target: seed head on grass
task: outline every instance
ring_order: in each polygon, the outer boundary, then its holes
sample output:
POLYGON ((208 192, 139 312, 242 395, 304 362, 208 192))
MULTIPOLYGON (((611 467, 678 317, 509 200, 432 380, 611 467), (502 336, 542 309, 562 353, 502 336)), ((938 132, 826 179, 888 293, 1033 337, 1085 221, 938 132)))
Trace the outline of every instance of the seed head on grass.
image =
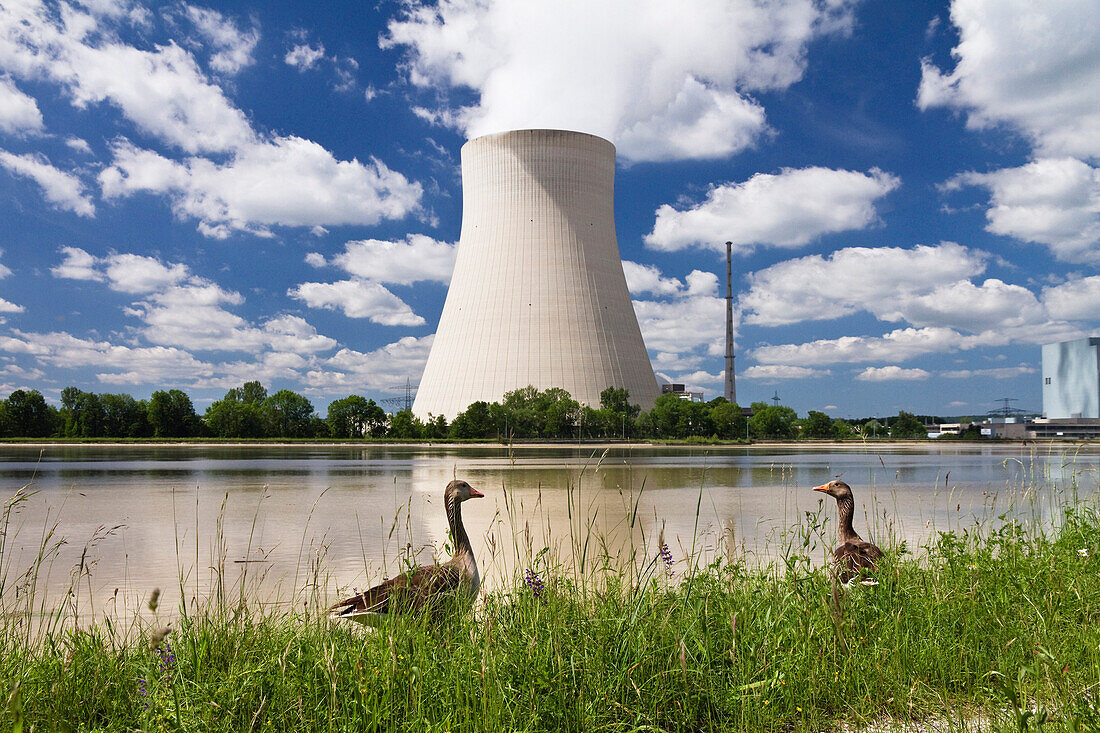
POLYGON ((160 647, 172 630, 170 626, 165 626, 156 630, 150 635, 149 642, 149 648, 153 651, 158 651, 160 647))
POLYGON ((161 592, 159 588, 154 588, 149 597, 148 604, 149 610, 155 613, 158 607, 159 597, 161 592))

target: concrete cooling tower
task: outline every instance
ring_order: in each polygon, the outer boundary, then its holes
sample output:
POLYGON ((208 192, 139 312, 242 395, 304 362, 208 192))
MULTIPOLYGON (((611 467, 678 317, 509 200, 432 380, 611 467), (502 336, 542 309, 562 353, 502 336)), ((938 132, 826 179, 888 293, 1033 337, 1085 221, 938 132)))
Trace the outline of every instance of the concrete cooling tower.
POLYGON ((626 285, 616 239, 613 208, 615 149, 609 141, 588 134, 555 130, 522 130, 482 136, 462 146, 463 218, 455 268, 433 344, 413 406, 414 414, 454 417, 476 401, 500 401, 506 392, 530 385, 543 389, 562 387, 581 403, 598 408, 600 392, 610 386, 629 389, 630 401, 649 409, 659 392, 626 285))

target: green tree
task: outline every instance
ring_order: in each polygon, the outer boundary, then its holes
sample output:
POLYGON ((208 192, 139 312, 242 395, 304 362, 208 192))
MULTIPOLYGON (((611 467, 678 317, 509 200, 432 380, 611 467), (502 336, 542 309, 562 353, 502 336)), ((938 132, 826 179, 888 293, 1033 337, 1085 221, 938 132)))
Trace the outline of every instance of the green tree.
POLYGON ((93 393, 83 391, 75 387, 66 387, 61 394, 62 407, 59 413, 62 434, 69 437, 99 437, 110 434, 105 431, 106 413, 99 396, 93 393))
POLYGON ((335 438, 361 438, 368 434, 371 428, 379 419, 377 412, 382 412, 381 408, 376 404, 359 395, 350 395, 345 398, 334 400, 328 407, 326 418, 330 433, 335 438))
POLYGON ((589 434, 604 437, 624 438, 635 434, 637 428, 636 423, 641 410, 639 405, 630 403, 628 390, 624 388, 607 387, 600 394, 600 409, 583 413, 583 421, 589 434))
POLYGON ((876 419, 872 419, 865 422, 861 430, 862 434, 864 438, 873 438, 888 437, 888 432, 880 421, 876 419))
POLYGON ((261 405, 268 396, 267 389, 258 381, 250 381, 243 384, 241 387, 230 391, 235 392, 235 396, 241 403, 261 405))
POLYGON ((528 386, 505 393, 504 397, 494 415, 499 430, 505 438, 529 438, 541 435, 545 422, 545 413, 539 409, 538 400, 540 393, 536 387, 528 386))
POLYGON ((265 422, 262 403, 241 401, 239 390, 231 389, 223 399, 213 402, 204 413, 203 420, 213 434, 219 437, 256 438, 265 437, 265 422))
POLYGON ((449 428, 445 415, 433 416, 429 413, 428 418, 424 423, 423 428, 423 438, 428 439, 441 439, 447 437, 449 428))
POLYGON ((763 402, 757 402, 752 405, 754 413, 749 420, 750 432, 754 438, 769 439, 790 439, 795 437, 797 415, 793 409, 785 406, 775 405, 769 405, 763 402))
POLYGON ((483 439, 493 437, 496 433, 496 428, 489 404, 483 401, 476 401, 467 407, 466 410, 456 415, 449 428, 449 433, 452 437, 460 439, 483 439))
POLYGON ((734 403, 731 403, 723 397, 717 397, 708 404, 710 411, 710 419, 717 437, 728 440, 747 438, 747 419, 743 414, 741 407, 734 403))
POLYGON ((48 437, 54 433, 58 418, 56 409, 46 403, 41 393, 36 390, 16 390, 9 395, 5 402, 5 411, 10 434, 16 437, 48 437))
POLYGON ((890 437, 894 439, 902 439, 902 440, 927 438, 927 429, 922 422, 911 413, 901 411, 893 421, 890 427, 890 437))
POLYGON ((98 396, 103 413, 103 434, 112 437, 148 437, 153 433, 148 421, 148 407, 144 401, 139 401, 128 394, 115 394, 105 393, 98 396))
POLYGON ((801 437, 812 439, 825 439, 833 437, 833 424, 829 416, 822 412, 811 410, 802 422, 802 426, 801 437))
POLYGON ((311 402, 304 396, 287 389, 283 389, 267 397, 261 404, 267 436, 272 437, 299 438, 311 436, 312 417, 314 412, 311 402))
POLYGON ((661 438, 668 438, 685 437, 679 433, 684 422, 683 417, 687 402, 675 394, 666 393, 659 396, 656 400, 654 406, 648 413, 646 423, 650 435, 661 438))
POLYGON ((154 437, 188 437, 202 434, 202 424, 188 395, 179 389, 173 389, 166 391, 160 390, 153 392, 147 406, 148 422, 152 428, 154 437))
POLYGON ((411 410, 401 410, 396 412, 390 417, 389 424, 388 436, 393 438, 404 439, 421 439, 423 432, 423 425, 419 419, 413 414, 411 410))
POLYGON ((541 433, 542 437, 551 438, 572 438, 576 433, 577 424, 581 414, 581 406, 566 390, 555 388, 544 392, 540 399, 540 407, 544 415, 543 427, 541 433))
POLYGON ((834 439, 843 440, 849 439, 853 436, 854 432, 852 425, 845 420, 838 418, 833 420, 832 425, 832 435, 834 439))

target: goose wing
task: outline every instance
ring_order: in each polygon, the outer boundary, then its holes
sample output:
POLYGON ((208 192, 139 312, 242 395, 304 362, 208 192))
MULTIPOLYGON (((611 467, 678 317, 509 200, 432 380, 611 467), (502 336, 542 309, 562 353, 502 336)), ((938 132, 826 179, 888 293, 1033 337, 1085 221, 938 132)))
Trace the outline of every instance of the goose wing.
POLYGON ((435 605, 447 596, 456 592, 463 581, 461 570, 456 564, 449 562, 442 565, 430 565, 422 566, 411 572, 401 574, 378 585, 334 604, 330 609, 330 615, 337 618, 353 618, 383 615, 417 610, 435 605))
POLYGON ((876 569, 877 562, 883 555, 882 551, 875 544, 862 540, 851 540, 843 543, 834 550, 835 563, 842 583, 846 583, 868 571, 876 569))

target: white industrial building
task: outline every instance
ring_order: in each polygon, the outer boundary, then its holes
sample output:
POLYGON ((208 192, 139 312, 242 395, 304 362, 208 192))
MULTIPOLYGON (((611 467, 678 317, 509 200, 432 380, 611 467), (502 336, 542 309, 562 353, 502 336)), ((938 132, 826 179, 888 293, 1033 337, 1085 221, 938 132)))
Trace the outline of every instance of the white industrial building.
POLYGON ((598 406, 600 392, 609 386, 628 389, 631 402, 650 408, 659 392, 628 292, 616 239, 613 208, 615 149, 609 141, 588 134, 556 130, 520 130, 477 137, 462 146, 463 216, 456 262, 440 321, 412 409, 417 416, 442 415, 452 419, 475 401, 499 401, 506 392, 531 385, 540 389, 563 388, 583 404, 598 406))
POLYGON ((1048 419, 1100 419, 1100 338, 1091 337, 1042 346, 1042 392, 1044 417, 1048 419))

